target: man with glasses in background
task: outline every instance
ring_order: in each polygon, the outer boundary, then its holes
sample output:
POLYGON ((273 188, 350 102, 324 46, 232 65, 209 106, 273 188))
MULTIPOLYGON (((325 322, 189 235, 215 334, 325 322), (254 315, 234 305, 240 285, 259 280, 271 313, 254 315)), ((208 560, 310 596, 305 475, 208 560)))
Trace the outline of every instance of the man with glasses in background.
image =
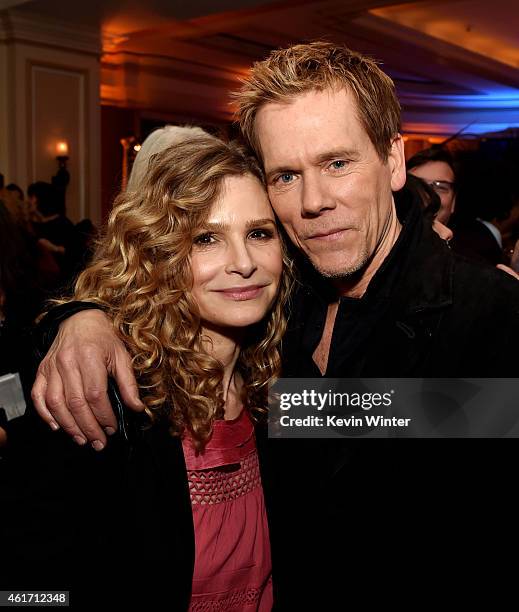
POLYGON ((436 220, 445 225, 448 225, 450 218, 454 211, 456 200, 456 180, 453 160, 451 154, 445 149, 438 147, 432 147, 419 152, 409 159, 406 165, 408 173, 413 175, 421 179, 434 189, 441 201, 441 205, 436 217, 436 220))

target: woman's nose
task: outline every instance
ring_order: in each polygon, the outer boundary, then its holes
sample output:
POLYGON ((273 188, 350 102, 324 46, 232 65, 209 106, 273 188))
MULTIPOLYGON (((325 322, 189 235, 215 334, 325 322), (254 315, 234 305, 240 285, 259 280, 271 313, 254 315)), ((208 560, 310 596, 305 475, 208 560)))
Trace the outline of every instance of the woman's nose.
POLYGON ((246 278, 251 276, 257 268, 256 262, 245 244, 235 244, 230 246, 229 251, 229 259, 226 268, 226 273, 237 273, 246 278))

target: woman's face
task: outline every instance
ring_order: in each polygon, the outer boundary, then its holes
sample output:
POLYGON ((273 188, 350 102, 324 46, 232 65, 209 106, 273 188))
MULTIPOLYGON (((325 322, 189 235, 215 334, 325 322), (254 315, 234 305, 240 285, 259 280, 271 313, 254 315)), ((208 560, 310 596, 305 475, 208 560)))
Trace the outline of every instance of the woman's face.
POLYGON ((227 329, 232 328, 243 328, 258 322, 264 317, 271 307, 277 294, 282 271, 282 255, 280 238, 277 231, 274 214, 265 191, 260 182, 251 175, 228 177, 224 179, 220 198, 212 207, 206 223, 196 234, 192 251, 191 261, 193 280, 192 294, 197 301, 203 322, 213 328, 227 329))

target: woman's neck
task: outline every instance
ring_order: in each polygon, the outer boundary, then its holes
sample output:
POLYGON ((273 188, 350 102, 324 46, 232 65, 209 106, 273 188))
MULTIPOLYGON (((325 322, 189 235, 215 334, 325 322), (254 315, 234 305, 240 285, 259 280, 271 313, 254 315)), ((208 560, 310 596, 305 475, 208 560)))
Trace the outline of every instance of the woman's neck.
POLYGON ((222 383, 225 415, 225 419, 232 419, 239 415, 242 406, 241 393, 243 382, 241 378, 236 371, 236 365, 241 349, 242 334, 228 334, 214 330, 204 329, 203 333, 204 341, 204 345, 208 353, 222 364, 223 368, 223 378, 222 383))

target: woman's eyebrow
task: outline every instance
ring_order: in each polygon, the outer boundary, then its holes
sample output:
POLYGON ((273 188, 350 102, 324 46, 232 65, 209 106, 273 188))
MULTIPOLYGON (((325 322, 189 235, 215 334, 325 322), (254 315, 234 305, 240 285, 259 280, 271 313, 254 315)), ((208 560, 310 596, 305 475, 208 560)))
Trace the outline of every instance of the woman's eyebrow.
MULTIPOLYGON (((203 231, 225 231, 230 229, 230 225, 222 222, 211 222, 203 224, 203 231)), ((275 220, 271 218, 262 218, 258 219, 254 219, 246 221, 246 229, 251 229, 251 228, 269 224, 275 225, 275 220)))
POLYGON ((203 223, 202 228, 207 231, 224 231, 228 229, 230 225, 220 222, 205 222, 207 223, 203 223))
POLYGON ((250 228, 261 226, 268 224, 276 225, 275 224, 275 220, 271 218, 262 218, 260 219, 255 219, 247 221, 246 226, 247 229, 252 229, 250 228))

